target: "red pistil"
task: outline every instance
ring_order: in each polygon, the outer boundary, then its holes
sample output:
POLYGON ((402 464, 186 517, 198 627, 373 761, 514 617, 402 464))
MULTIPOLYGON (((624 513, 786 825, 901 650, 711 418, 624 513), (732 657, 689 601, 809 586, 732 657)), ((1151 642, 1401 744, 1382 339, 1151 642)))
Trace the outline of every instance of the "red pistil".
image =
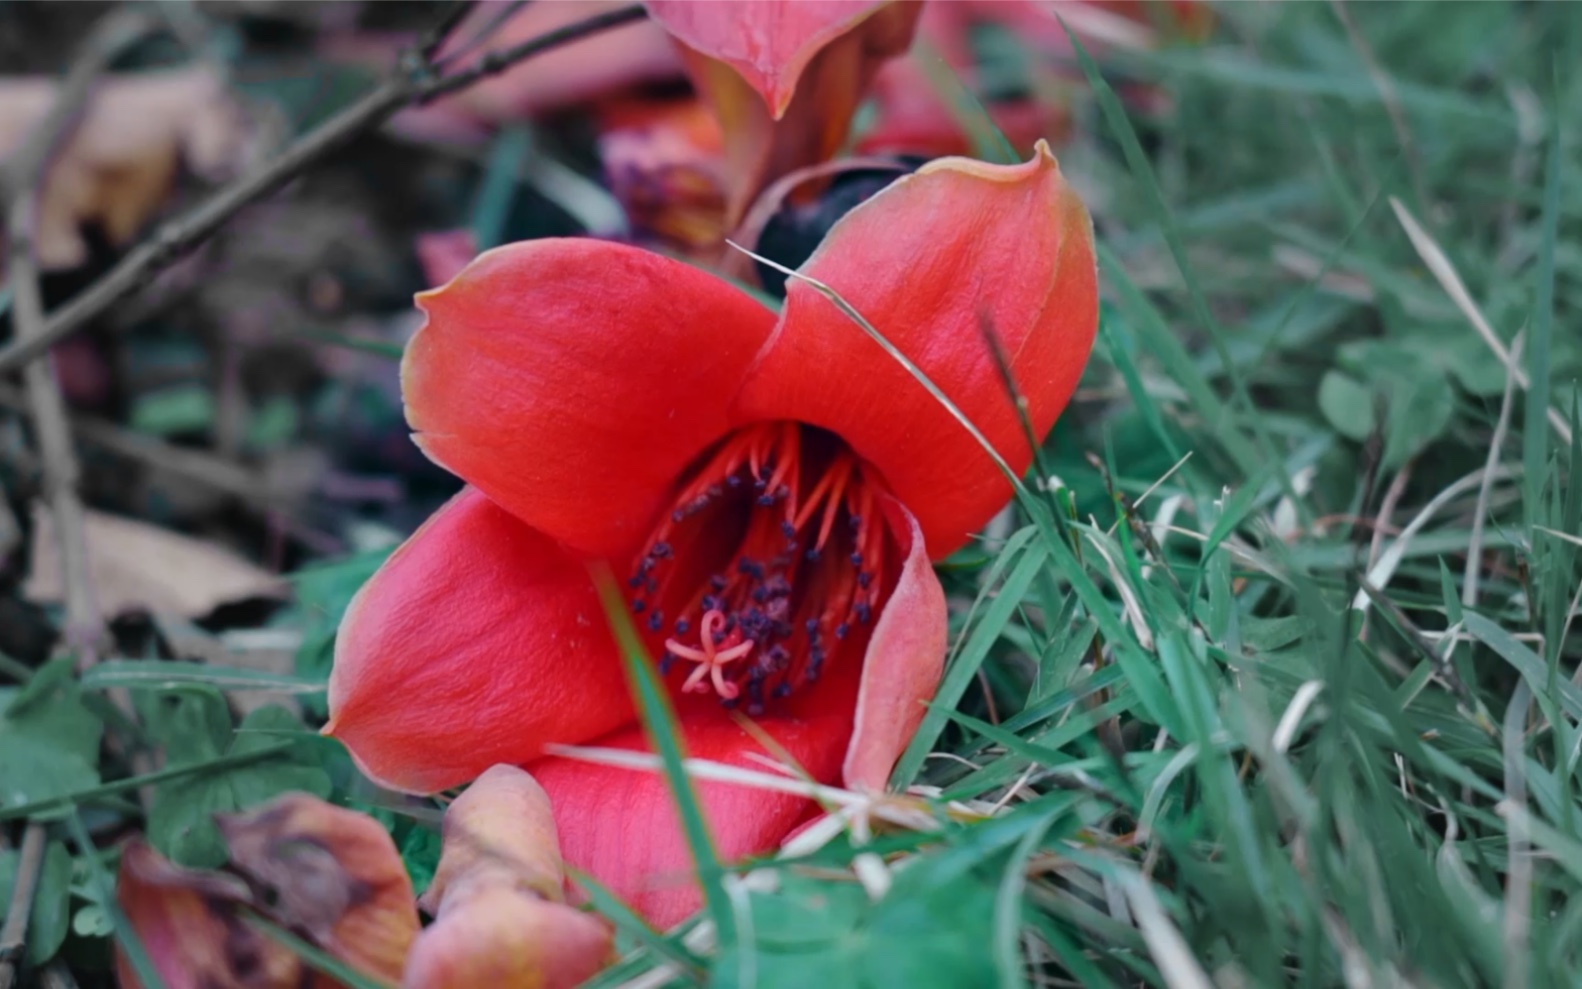
POLYGON ((876 518, 875 478, 849 448, 829 433, 792 423, 773 423, 738 431, 705 456, 680 488, 673 510, 659 522, 630 581, 633 607, 653 633, 674 632, 665 641, 664 673, 679 659, 697 664, 680 688, 687 692, 716 693, 729 707, 744 697, 750 714, 820 677, 826 662, 837 653, 861 650, 898 556, 887 552, 888 528, 876 518))

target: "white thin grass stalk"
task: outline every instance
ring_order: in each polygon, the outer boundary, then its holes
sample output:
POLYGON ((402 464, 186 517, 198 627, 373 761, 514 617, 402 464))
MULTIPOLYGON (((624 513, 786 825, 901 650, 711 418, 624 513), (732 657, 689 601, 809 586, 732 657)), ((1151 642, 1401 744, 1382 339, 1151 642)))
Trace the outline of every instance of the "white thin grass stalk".
POLYGON ((1272 737, 1272 746, 1276 752, 1283 754, 1288 751, 1303 718, 1308 709, 1324 688, 1324 682, 1319 680, 1308 680, 1301 685, 1283 714, 1272 737))
POLYGON ((1138 497, 1133 503, 1133 509, 1140 508, 1147 499, 1171 477, 1181 469, 1192 457, 1194 451, 1189 451, 1173 465, 1144 491, 1138 497))
MULTIPOLYGON (((1527 985, 1528 949, 1533 872, 1525 815, 1506 815, 1508 846, 1505 904, 1502 937, 1505 958, 1503 989, 1523 989, 1527 985)), ((1518 681, 1503 723, 1505 794, 1502 806, 1525 809, 1527 800, 1525 772, 1525 725, 1532 698, 1527 680, 1518 681)))
MULTIPOLYGON (((1400 201, 1392 196, 1389 203, 1420 257, 1450 298, 1524 391, 1530 387, 1530 380, 1495 332, 1470 294, 1447 255, 1400 201)), ((1557 434, 1567 446, 1572 443, 1572 433, 1569 425, 1559 411, 1551 405, 1546 411, 1549 421, 1557 434)))
POLYGON ((1368 562, 1368 569, 1372 569, 1377 562, 1386 532, 1392 525, 1395 512, 1412 476, 1414 461, 1408 460, 1394 476, 1381 501, 1373 527, 1368 562))
POLYGON ((871 901, 878 902, 887 894, 893 882, 893 878, 883 859, 874 852, 861 852, 853 857, 851 865, 853 871, 871 901))
MULTIPOLYGON (((1135 593, 1109 554, 1094 533, 1089 533, 1088 542, 1104 560, 1113 583, 1122 599, 1123 609, 1141 648, 1149 652, 1154 651, 1154 642, 1152 634, 1135 593)), ((1091 520, 1094 530, 1098 530, 1097 520, 1091 520)))
POLYGON ((721 885, 730 904, 736 927, 739 943, 737 953, 739 962, 738 985, 746 989, 755 989, 757 982, 757 954, 748 886, 742 878, 735 875, 726 875, 721 878, 721 885))
POLYGON ((1150 533, 1162 552, 1167 541, 1170 529, 1183 506, 1187 504, 1186 497, 1180 493, 1165 498, 1154 518, 1149 524, 1150 533))
MULTIPOLYGON (((1565 622, 1561 631, 1559 640, 1556 647, 1557 655, 1563 651, 1569 636, 1573 620, 1577 617, 1579 607, 1582 607, 1582 582, 1579 582, 1577 589, 1568 608, 1565 622)), ((1582 666, 1579 666, 1577 671, 1573 675, 1573 682, 1582 683, 1582 666)), ((1582 741, 1582 733, 1579 733, 1579 741, 1582 741)))
MULTIPOLYGON (((1503 479, 1515 473, 1513 468, 1500 465, 1492 471, 1480 469, 1462 477, 1448 486, 1426 504, 1382 554, 1377 562, 1368 572, 1366 580, 1377 591, 1384 591, 1414 539, 1443 507, 1466 490, 1479 484, 1486 475, 1492 473, 1496 479, 1503 479)), ((1371 604, 1366 588, 1358 591, 1352 603, 1352 609, 1367 612, 1371 604)))
MULTIPOLYGON (((1515 382, 1514 376, 1508 367, 1500 411, 1486 461, 1484 478, 1480 488, 1474 514, 1462 592, 1462 605, 1469 609, 1477 607, 1482 566, 1481 561, 1487 512, 1493 479, 1491 471, 1500 463, 1500 456, 1509 427, 1514 400, 1515 382)), ((1512 344, 1513 361, 1519 357, 1523 339, 1519 333, 1512 344)))
POLYGON ((1128 873, 1121 873, 1118 878, 1149 951, 1167 985, 1172 989, 1214 989, 1214 985, 1197 961, 1183 937, 1161 905, 1148 881, 1128 873))
POLYGON ((1030 763, 1024 770, 1014 784, 997 800, 992 804, 992 811, 999 814, 1011 801, 1017 797, 1040 767, 1038 763, 1030 763))
POLYGON ((1137 830, 1137 842, 1148 843, 1152 841, 1153 824, 1162 810, 1169 788, 1176 778, 1197 760, 1200 750, 1198 743, 1190 742, 1177 752, 1151 784, 1138 819, 1137 830))
MULTIPOLYGON (((865 827, 868 819, 877 818, 894 825, 915 830, 937 830, 939 821, 922 806, 908 804, 907 798, 889 794, 869 794, 695 758, 682 760, 682 769, 693 779, 737 785, 812 799, 847 814, 855 830, 865 827)), ((663 772, 663 765, 659 755, 631 750, 562 745, 556 744, 545 747, 547 753, 581 761, 638 771, 663 772)), ((979 809, 952 801, 946 809, 953 815, 974 819, 988 816, 979 809)))
MULTIPOLYGON (((872 797, 842 789, 783 776, 695 758, 685 758, 681 766, 693 779, 727 783, 808 798, 841 807, 857 806, 872 803, 872 797)), ((630 750, 553 744, 545 747, 547 753, 580 761, 638 771, 657 771, 663 768, 659 755, 630 750)))
POLYGON ((1064 4, 1047 1, 1036 6, 1055 19, 1063 20, 1073 31, 1087 39, 1104 43, 1108 46, 1143 51, 1151 51, 1158 47, 1158 35, 1154 29, 1098 7, 1084 4, 1064 4))
POLYGON ((1542 526, 1534 526, 1535 530, 1542 532, 1554 537, 1578 546, 1582 546, 1582 537, 1566 533, 1565 532, 1542 526))

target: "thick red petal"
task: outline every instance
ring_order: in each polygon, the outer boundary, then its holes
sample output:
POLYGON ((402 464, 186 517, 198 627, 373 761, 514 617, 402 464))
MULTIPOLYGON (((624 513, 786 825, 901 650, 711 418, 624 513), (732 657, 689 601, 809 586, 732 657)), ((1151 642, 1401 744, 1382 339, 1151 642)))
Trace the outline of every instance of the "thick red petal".
POLYGON ((903 535, 902 544, 907 553, 898 581, 876 623, 866 651, 852 737, 841 772, 847 787, 883 791, 892 767, 913 736, 926 711, 924 702, 933 697, 942 673, 947 643, 947 615, 943 589, 928 559, 922 533, 915 518, 899 502, 888 498, 883 506, 892 529, 903 535))
POLYGON ((612 730, 633 718, 620 660, 595 592, 583 566, 555 544, 470 488, 443 507, 398 550, 358 593, 341 624, 329 687, 330 733, 344 742, 361 768, 374 780, 401 791, 431 792, 468 781, 496 763, 522 764, 539 756, 546 742, 577 743, 612 730))
MULTIPOLYGON (((1097 326, 1096 270, 1089 217, 1042 141, 1030 162, 1003 167, 959 158, 936 160, 864 203, 839 221, 801 272, 830 286, 944 391, 1019 474, 1031 462, 1031 452, 984 332, 991 326, 1017 380, 1036 434, 1042 438, 1066 404, 1088 359, 1097 326)), ((792 419, 824 427, 838 434, 882 473, 895 495, 916 516, 935 559, 954 550, 1006 502, 1011 488, 975 439, 894 359, 810 285, 792 280, 780 326, 740 393, 737 411, 742 421, 792 419)))
MULTIPOLYGON (((694 912, 702 901, 694 880, 692 859, 681 830, 673 799, 662 774, 593 764, 552 756, 527 767, 549 794, 565 861, 610 887, 653 924, 666 928, 694 912)), ((806 799, 733 784, 700 782, 696 788, 719 855, 726 863, 771 850, 816 806, 806 799)), ((824 782, 835 779, 850 736, 850 706, 843 714, 797 719, 764 717, 756 722, 810 774, 824 782)), ((683 735, 688 756, 762 771, 765 767, 749 755, 774 757, 712 701, 682 703, 683 735)), ((641 729, 632 728, 597 741, 594 745, 647 751, 641 729)))
POLYGON ((684 466, 728 429, 726 410, 749 363, 772 328, 773 315, 751 297, 697 268, 631 247, 586 239, 547 239, 504 246, 481 255, 444 287, 417 297, 429 320, 408 346, 401 373, 408 420, 423 451, 531 526, 583 553, 613 558, 636 549, 684 466))
POLYGON ((648 0, 645 5, 652 17, 681 42, 701 54, 731 66, 760 95, 777 120, 786 110, 802 73, 814 56, 824 47, 885 5, 887 0, 737 0, 731 3, 700 3, 695 0, 648 0))

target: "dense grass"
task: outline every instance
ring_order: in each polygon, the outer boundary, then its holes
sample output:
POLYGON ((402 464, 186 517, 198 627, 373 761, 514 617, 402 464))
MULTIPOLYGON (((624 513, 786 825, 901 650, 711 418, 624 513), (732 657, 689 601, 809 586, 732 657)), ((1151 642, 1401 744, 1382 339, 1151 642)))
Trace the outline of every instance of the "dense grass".
MULTIPOLYGON (((1582 201, 1576 133, 1582 12, 1568 5, 1380 4, 1225 5, 1213 43, 1124 58, 1126 79, 1159 83, 1177 109, 1162 120, 1132 120, 1104 82, 1061 160, 1097 215, 1106 300, 1100 344, 1077 401, 1045 451, 1056 479, 943 568, 953 603, 951 664, 938 700, 894 782, 925 798, 935 829, 896 825, 908 808, 878 806, 848 835, 722 884, 733 918, 722 945, 705 924, 687 936, 722 985, 1575 985, 1582 981, 1582 807, 1574 793, 1582 739, 1577 636, 1582 491, 1576 421, 1582 257, 1571 240, 1582 201), (1454 276, 1522 375, 1510 374, 1445 281, 1454 276)), ((661 954, 641 949, 602 982, 665 978, 661 954)))

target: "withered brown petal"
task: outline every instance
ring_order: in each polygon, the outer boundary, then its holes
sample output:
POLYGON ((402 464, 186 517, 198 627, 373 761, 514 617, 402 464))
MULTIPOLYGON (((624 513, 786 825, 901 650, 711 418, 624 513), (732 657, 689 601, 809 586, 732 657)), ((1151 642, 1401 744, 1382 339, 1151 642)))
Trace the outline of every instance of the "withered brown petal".
POLYGON ((411 882, 390 835, 370 816, 331 805, 307 794, 290 793, 248 813, 219 816, 219 826, 231 853, 230 867, 247 880, 265 911, 285 926, 304 933, 324 949, 364 973, 392 981, 399 980, 419 924, 411 882))
MULTIPOLYGON (((251 896, 245 884, 234 877, 185 869, 170 863, 141 840, 134 840, 123 848, 115 896, 166 989, 290 989, 300 984, 304 971, 301 961, 288 949, 243 922, 238 911, 251 896)), ((116 954, 117 981, 125 989, 141 989, 142 985, 122 951, 116 954)))

